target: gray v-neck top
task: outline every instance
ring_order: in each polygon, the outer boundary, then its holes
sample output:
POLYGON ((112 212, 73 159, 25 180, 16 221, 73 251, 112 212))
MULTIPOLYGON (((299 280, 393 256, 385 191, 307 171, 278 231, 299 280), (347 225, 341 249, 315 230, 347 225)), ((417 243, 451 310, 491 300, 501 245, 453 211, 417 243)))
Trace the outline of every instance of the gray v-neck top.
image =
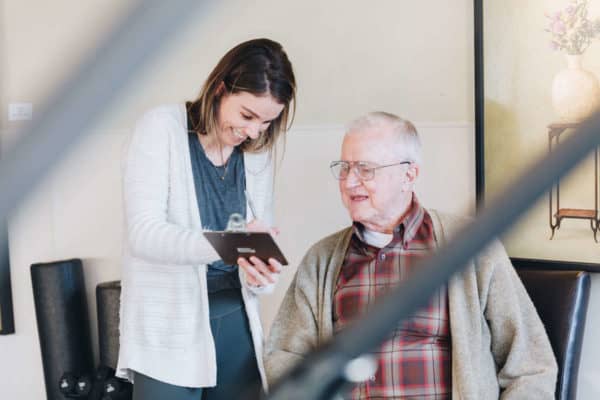
MULTIPOLYGON (((238 213, 246 218, 246 205, 245 190, 246 186, 243 154, 236 146, 225 165, 216 167, 208 158, 196 134, 188 126, 189 144, 192 168, 199 210, 203 229, 210 230, 225 230, 229 217, 233 213, 238 213)), ((209 292, 232 288, 240 288, 241 286, 236 265, 226 265, 223 261, 219 260, 208 265, 207 274, 209 292)))

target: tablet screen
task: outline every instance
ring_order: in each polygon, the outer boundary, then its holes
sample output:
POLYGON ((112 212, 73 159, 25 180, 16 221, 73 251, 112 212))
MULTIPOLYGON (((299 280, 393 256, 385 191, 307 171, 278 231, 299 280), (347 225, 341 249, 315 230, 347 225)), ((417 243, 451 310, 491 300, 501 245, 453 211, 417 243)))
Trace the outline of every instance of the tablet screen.
POLYGON ((239 232, 217 231, 208 231, 203 234, 225 263, 236 266, 238 257, 243 257, 248 258, 252 256, 257 257, 265 262, 270 258, 274 258, 279 261, 282 265, 288 265, 288 262, 270 234, 266 232, 239 232))

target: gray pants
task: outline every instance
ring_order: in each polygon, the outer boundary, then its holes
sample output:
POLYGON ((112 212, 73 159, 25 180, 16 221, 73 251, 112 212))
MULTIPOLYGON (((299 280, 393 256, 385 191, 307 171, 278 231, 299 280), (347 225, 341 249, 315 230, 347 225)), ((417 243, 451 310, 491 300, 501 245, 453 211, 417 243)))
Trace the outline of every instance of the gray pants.
POLYGON ((261 391, 261 383, 247 318, 244 308, 240 289, 231 289, 209 294, 210 308, 210 321, 212 333, 215 341, 217 361, 217 386, 209 388, 188 388, 168 384, 136 372, 134 377, 133 400, 215 400, 248 399, 257 398, 261 391))

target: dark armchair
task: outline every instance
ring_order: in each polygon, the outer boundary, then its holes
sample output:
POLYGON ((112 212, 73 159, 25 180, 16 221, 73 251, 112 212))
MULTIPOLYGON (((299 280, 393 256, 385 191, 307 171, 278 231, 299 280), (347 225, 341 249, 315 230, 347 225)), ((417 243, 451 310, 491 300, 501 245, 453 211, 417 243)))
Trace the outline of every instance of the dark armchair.
MULTIPOLYGON (((579 365, 588 303, 590 291, 590 277, 588 272, 539 269, 531 269, 532 265, 539 267, 543 266, 529 260, 512 259, 513 263, 545 326, 556 357, 559 369, 556 392, 556 400, 575 400, 576 396, 579 365)), ((97 286, 99 325, 105 327, 106 333, 111 333, 114 338, 104 346, 101 337, 101 360, 104 353, 116 363, 116 355, 118 351, 118 308, 120 293, 120 282, 109 282, 97 286), (101 310, 113 310, 107 313, 101 310)))
POLYGON ((576 400, 578 374, 585 323, 590 290, 590 277, 588 273, 583 271, 567 271, 520 268, 527 266, 527 262, 512 261, 538 312, 547 332, 556 357, 559 369, 556 392, 556 400, 576 400))

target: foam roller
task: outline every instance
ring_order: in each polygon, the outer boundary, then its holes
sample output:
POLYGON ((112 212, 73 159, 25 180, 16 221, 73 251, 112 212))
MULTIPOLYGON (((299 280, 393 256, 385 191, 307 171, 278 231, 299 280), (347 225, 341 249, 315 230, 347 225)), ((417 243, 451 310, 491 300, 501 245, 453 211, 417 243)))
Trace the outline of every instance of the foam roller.
POLYGON ((48 400, 60 400, 64 399, 59 387, 60 378, 64 373, 69 372, 77 375, 93 371, 93 357, 86 294, 81 260, 76 259, 62 261, 32 264, 31 269, 32 285, 43 366, 46 391, 48 400))
POLYGON ((96 288, 96 293, 98 324, 99 350, 100 365, 108 366, 116 370, 119 348, 119 313, 121 286, 119 281, 112 281, 99 284, 96 288))

